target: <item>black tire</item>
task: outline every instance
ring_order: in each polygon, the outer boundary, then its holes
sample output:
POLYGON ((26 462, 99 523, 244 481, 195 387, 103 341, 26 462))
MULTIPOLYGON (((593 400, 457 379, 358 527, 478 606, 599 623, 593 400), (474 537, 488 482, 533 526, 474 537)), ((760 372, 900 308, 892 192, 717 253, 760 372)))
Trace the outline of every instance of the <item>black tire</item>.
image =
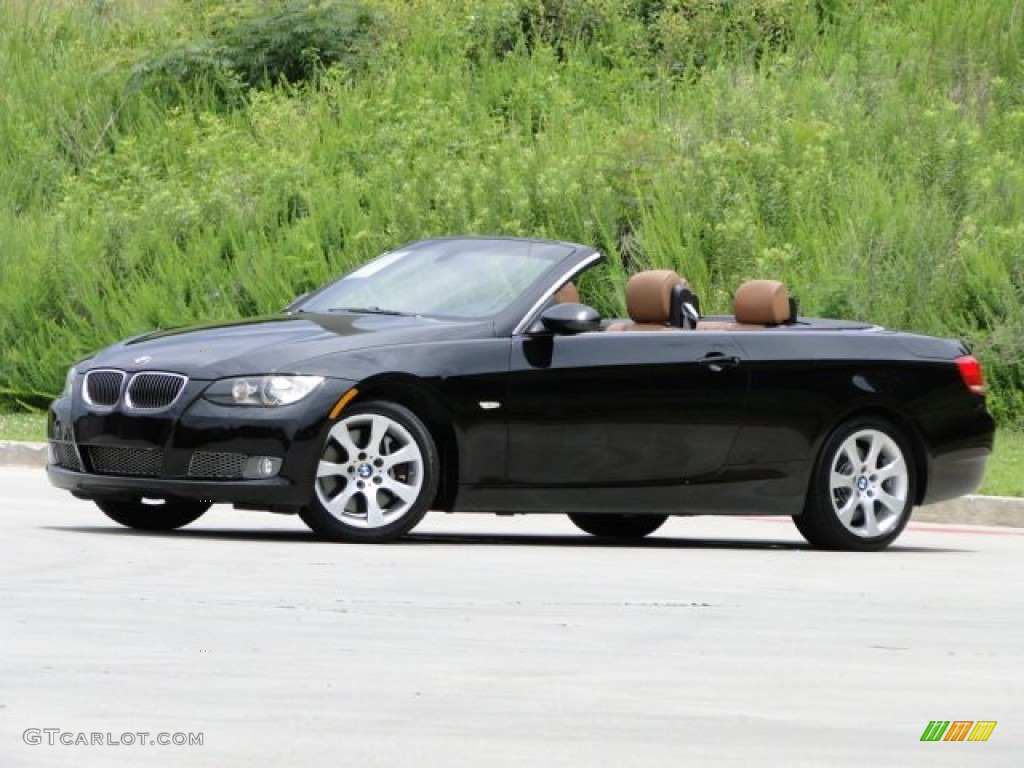
POLYGON ((158 503, 145 503, 140 499, 123 500, 119 499, 99 499, 94 502, 109 518, 122 525, 142 530, 159 531, 169 531, 188 525, 203 515, 211 507, 211 502, 206 502, 182 499, 165 500, 158 503))
POLYGON ((331 427, 320 456, 314 478, 313 496, 309 505, 299 512, 302 519, 319 536, 332 541, 366 543, 385 543, 399 538, 414 528, 425 515, 437 492, 440 473, 440 462, 435 444, 427 428, 413 412, 401 405, 384 401, 372 401, 352 407, 331 427))
POLYGON ((877 551, 885 548, 900 535, 910 518, 916 493, 916 471, 912 451, 902 432, 889 422, 876 418, 855 418, 839 426, 826 440, 816 463, 803 513, 793 518, 796 527, 809 543, 818 548, 851 551, 877 551))
POLYGON ((667 519, 667 515, 647 514, 607 514, 585 513, 583 514, 568 514, 569 519, 581 530, 592 535, 604 538, 626 539, 633 540, 640 539, 652 533, 662 526, 667 519))

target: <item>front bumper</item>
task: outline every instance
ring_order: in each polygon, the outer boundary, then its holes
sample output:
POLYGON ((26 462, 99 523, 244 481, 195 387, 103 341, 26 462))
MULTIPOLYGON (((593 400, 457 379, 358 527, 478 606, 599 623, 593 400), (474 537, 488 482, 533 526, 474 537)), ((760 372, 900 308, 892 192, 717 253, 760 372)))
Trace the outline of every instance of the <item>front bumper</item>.
POLYGON ((292 511, 310 502, 317 461, 330 424, 328 415, 338 399, 354 385, 352 381, 328 378, 315 392, 294 405, 271 408, 227 406, 211 403, 200 396, 210 382, 190 381, 184 393, 172 407, 158 413, 136 413, 122 406, 103 410, 89 408, 77 393, 52 403, 49 416, 50 462, 46 468, 50 483, 83 498, 177 498, 196 499, 247 507, 292 511), (250 479, 249 468, 266 457, 274 468, 273 477, 250 479))
POLYGON ((263 508, 297 508, 307 504, 311 488, 305 492, 296 484, 284 478, 274 478, 267 480, 245 480, 241 481, 150 478, 91 474, 70 470, 50 463, 46 469, 49 480, 55 487, 70 491, 77 497, 86 499, 105 498, 183 498, 235 504, 241 506, 263 508))

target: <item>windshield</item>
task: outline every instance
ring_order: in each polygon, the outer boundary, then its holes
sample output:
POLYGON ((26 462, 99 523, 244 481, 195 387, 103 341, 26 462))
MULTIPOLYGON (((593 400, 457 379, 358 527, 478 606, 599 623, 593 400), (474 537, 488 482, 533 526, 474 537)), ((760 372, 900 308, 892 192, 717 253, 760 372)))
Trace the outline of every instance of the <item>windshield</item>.
POLYGON ((300 308, 307 312, 354 311, 359 312, 407 314, 474 319, 490 317, 504 311, 550 268, 572 252, 571 246, 514 240, 468 239, 423 241, 383 255, 350 273, 312 298, 300 308))

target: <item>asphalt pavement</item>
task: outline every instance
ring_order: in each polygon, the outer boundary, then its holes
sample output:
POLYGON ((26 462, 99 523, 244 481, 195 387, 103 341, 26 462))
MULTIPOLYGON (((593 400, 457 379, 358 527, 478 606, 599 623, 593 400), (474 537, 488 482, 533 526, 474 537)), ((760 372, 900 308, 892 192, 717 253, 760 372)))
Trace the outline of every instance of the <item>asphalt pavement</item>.
POLYGON ((807 549, 788 520, 677 518, 648 540, 630 546, 609 545, 577 532, 563 517, 430 516, 408 540, 383 547, 318 542, 297 519, 215 507, 197 523, 175 534, 146 534, 117 527, 91 506, 49 487, 40 469, 0 469, 0 764, 6 766, 677 766, 1020 766, 1024 750, 1024 619, 1020 589, 1024 572, 1024 530, 916 523, 885 553, 822 553, 807 549), (996 721, 988 741, 921 742, 922 733, 935 721, 996 721))

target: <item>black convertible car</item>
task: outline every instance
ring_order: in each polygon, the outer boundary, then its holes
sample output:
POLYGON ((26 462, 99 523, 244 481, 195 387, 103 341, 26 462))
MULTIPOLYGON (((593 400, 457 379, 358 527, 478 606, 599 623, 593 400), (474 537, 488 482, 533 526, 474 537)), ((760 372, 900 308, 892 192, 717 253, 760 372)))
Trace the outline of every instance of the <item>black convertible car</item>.
POLYGON ((429 509, 498 513, 565 513, 584 532, 627 539, 653 533, 671 514, 789 515, 810 544, 827 548, 875 551, 895 540, 914 507, 970 493, 979 484, 994 438, 979 364, 959 342, 885 330, 867 323, 801 318, 783 283, 756 279, 737 288, 733 316, 703 317, 685 279, 666 269, 635 274, 625 287, 629 319, 604 319, 581 301, 572 280, 603 260, 599 252, 578 244, 525 239, 459 237, 424 240, 384 254, 274 315, 232 323, 154 332, 116 344, 75 365, 49 414, 50 480, 127 526, 169 530, 191 523, 217 501, 244 508, 296 514, 325 539, 360 542, 388 542, 410 531, 429 509))

